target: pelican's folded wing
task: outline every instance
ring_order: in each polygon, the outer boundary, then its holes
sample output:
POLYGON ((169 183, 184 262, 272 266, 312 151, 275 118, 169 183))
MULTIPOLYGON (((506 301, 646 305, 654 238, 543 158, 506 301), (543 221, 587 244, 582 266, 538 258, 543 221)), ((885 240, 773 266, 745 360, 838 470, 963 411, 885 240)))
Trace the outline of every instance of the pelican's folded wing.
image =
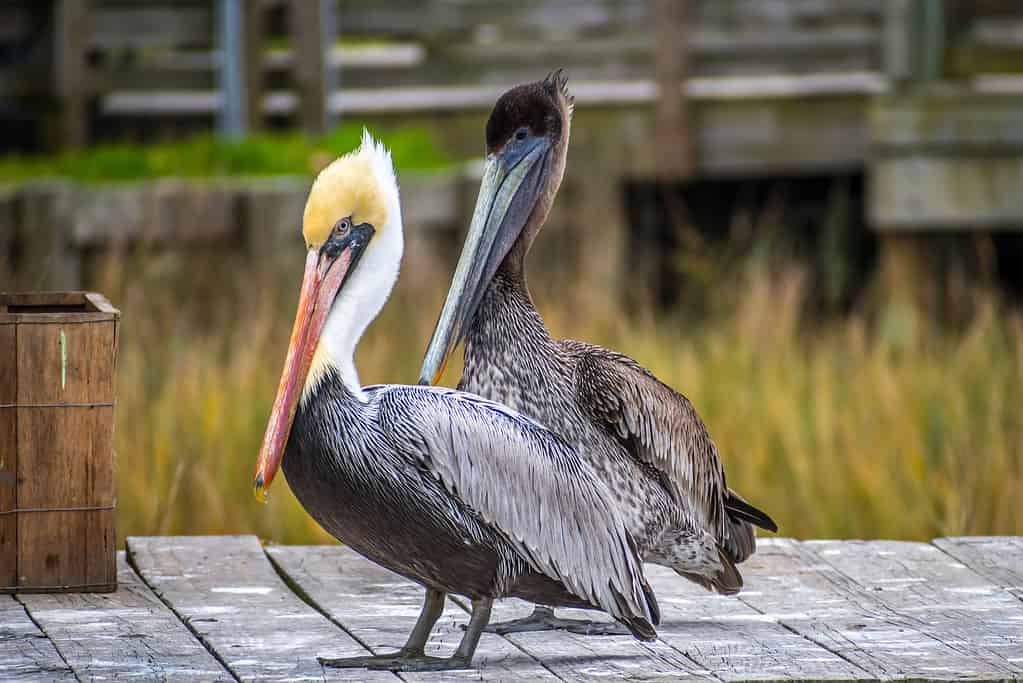
POLYGON ((749 505, 727 487, 724 470, 717 450, 705 425, 688 399, 660 381, 651 373, 629 357, 594 345, 567 340, 561 343, 576 359, 576 384, 577 400, 595 424, 599 425, 620 442, 634 457, 661 472, 669 492, 696 517, 695 521, 712 533, 737 563, 745 559, 755 550, 755 536, 751 523, 776 531, 774 523, 767 515, 749 505))
POLYGON ((566 442, 533 421, 501 405, 466 393, 440 388, 393 385, 382 389, 378 396, 380 423, 394 446, 419 460, 451 493, 503 532, 537 570, 562 582, 572 592, 626 622, 640 618, 653 625, 659 622, 655 598, 643 575, 640 556, 606 486, 566 442))

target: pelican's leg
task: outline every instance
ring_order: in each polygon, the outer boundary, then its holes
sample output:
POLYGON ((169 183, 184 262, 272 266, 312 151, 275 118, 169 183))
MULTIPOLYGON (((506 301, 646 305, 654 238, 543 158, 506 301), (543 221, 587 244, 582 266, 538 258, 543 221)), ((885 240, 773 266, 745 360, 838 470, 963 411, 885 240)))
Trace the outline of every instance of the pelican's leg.
POLYGON ((615 622, 606 622, 577 619, 566 619, 555 616, 554 609, 546 606, 536 605, 533 612, 529 616, 507 621, 490 624, 485 631, 503 635, 511 633, 543 631, 550 630, 562 630, 587 635, 631 635, 630 631, 622 625, 615 622))
POLYGON ((426 643, 435 624, 443 611, 446 596, 443 592, 427 588, 423 607, 415 625, 406 643, 397 653, 334 659, 319 657, 320 665, 336 668, 391 668, 397 671, 406 662, 422 659, 438 659, 426 657, 424 652, 426 643))
POLYGON ((423 656, 425 650, 425 646, 436 622, 443 612, 446 596, 443 592, 427 588, 423 608, 411 633, 404 647, 400 650, 399 654, 423 656))
POLYGON ((448 658, 427 656, 424 652, 425 645, 434 625, 442 612, 446 595, 442 592, 428 589, 423 609, 404 647, 398 652, 391 654, 335 659, 318 658, 322 666, 338 668, 362 668, 398 671, 436 671, 469 667, 481 634, 489 619, 492 599, 474 600, 472 615, 466 632, 454 654, 448 658))

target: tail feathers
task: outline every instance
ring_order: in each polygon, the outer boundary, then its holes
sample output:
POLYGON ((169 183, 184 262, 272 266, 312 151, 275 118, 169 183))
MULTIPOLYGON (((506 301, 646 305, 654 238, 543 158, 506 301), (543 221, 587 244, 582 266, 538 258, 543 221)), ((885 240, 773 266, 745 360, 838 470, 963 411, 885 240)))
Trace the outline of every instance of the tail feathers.
POLYGON ((622 616, 617 619, 629 629, 633 636, 642 641, 652 641, 657 639, 657 633, 655 628, 660 622, 660 612, 658 603, 652 589, 644 579, 642 583, 644 597, 651 619, 633 614, 629 608, 628 601, 612 585, 612 591, 618 607, 618 611, 622 616))
POLYGON ((734 595, 740 592, 743 585, 742 577, 728 553, 725 549, 717 548, 721 567, 714 575, 706 575, 683 571, 676 569, 677 574, 703 587, 709 591, 725 595, 734 595))
POLYGON ((732 562, 741 563, 748 559, 756 550, 756 534, 752 525, 748 521, 729 519, 728 537, 721 541, 723 549, 732 562))
POLYGON ((728 488, 724 505, 729 516, 733 521, 742 520, 769 531, 774 532, 778 531, 777 525, 769 515, 753 506, 732 490, 728 488))
POLYGON ((753 524, 776 533, 778 527, 770 516, 748 503, 732 490, 728 489, 725 498, 724 504, 729 521, 729 533, 727 538, 723 540, 723 545, 731 560, 737 563, 745 561, 756 550, 756 537, 753 524))

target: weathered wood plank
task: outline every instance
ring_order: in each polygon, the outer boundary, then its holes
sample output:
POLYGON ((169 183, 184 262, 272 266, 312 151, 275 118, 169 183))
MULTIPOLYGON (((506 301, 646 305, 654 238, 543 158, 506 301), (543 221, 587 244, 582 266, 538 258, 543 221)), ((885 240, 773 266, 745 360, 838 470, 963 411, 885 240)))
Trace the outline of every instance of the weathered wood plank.
POLYGON ((736 599, 712 594, 680 577, 668 569, 647 564, 646 575, 653 586, 661 608, 662 618, 658 631, 660 639, 704 666, 725 681, 750 680, 860 680, 869 677, 865 671, 834 653, 794 632, 736 599))
POLYGON ((367 654, 364 647, 293 593, 276 573, 255 537, 198 537, 129 537, 127 541, 130 560, 145 581, 216 655, 232 674, 242 680, 298 680, 307 679, 392 681, 396 678, 388 672, 324 669, 317 661, 316 656, 353 656, 367 654))
POLYGON ((1023 223, 1023 198, 1017 190, 1023 182, 1023 155, 998 158, 976 156, 965 158, 940 158, 919 154, 908 154, 901 158, 888 158, 875 161, 870 179, 870 205, 868 209, 872 225, 881 230, 938 230, 961 231, 966 225, 973 229, 1018 230, 1023 223))
POLYGON ((32 621, 21 604, 10 595, 0 595, 0 681, 16 681, 28 683, 58 681, 76 681, 75 677, 53 645, 32 621))
MULTIPOLYGON (((269 546, 265 551, 281 571, 325 613, 376 654, 395 651, 403 646, 419 614, 423 601, 423 588, 366 560, 351 550, 342 546, 269 546)), ((474 661, 475 670, 447 672, 444 678, 455 680, 505 680, 518 677, 533 680, 558 680, 535 660, 496 634, 483 634, 474 661)), ((453 652, 464 633, 460 626, 467 623, 467 614, 451 600, 436 626, 427 647, 427 654, 445 657, 453 652)), ((401 673, 404 680, 435 680, 435 676, 401 673)))
POLYGON ((19 259, 19 288, 31 290, 69 290, 80 289, 81 273, 81 262, 78 254, 71 249, 69 226, 72 222, 73 211, 76 201, 75 190, 72 184, 64 181, 39 180, 25 184, 21 190, 21 203, 19 235, 24 251, 19 259))
MULTIPOLYGON (((811 541, 803 544, 822 560, 853 581, 887 607, 907 618, 913 627, 965 655, 1005 671, 1003 678, 1019 677, 1023 672, 1023 603, 930 544, 890 541, 811 541)), ((946 671, 948 677, 956 671, 946 671)), ((942 672, 934 671, 935 678, 942 672)))
POLYGON ((741 566, 746 585, 739 598, 762 613, 852 662, 879 680, 975 679, 994 680, 1010 675, 1004 668, 979 659, 950 646, 917 629, 913 621, 890 609, 848 578, 818 558, 802 544, 790 539, 769 539, 759 541, 757 553, 741 566))
MULTIPOLYGON (((704 666, 661 641, 646 643, 635 640, 631 635, 585 635, 561 631, 510 633, 504 637, 541 662, 558 677, 568 681, 588 681, 598 678, 618 680, 662 680, 719 681, 717 677, 704 666)), ((491 622, 497 622, 526 616, 533 610, 533 604, 514 599, 495 602, 491 622)), ((609 621, 609 617, 599 612, 567 609, 558 610, 559 617, 609 621)))
POLYGON ((940 538, 933 541, 936 546, 985 578, 1023 600, 1023 537, 1009 536, 991 536, 989 537, 958 537, 940 538))
POLYGON ((165 681, 234 680, 175 615, 157 598, 128 565, 123 551, 117 554, 119 591, 109 594, 82 593, 21 595, 20 600, 33 618, 81 680, 136 678, 165 681))
MULTIPOLYGON (((17 516, 12 511, 18 508, 17 495, 17 466, 18 452, 17 429, 17 410, 12 408, 0 408, 0 461, 0 587, 17 585, 18 581, 18 523, 17 516)), ((4 351, 0 356, 0 404, 10 405, 17 402, 18 367, 17 362, 17 325, 0 321, 0 346, 4 351)), ((7 311, 6 302, 0 300, 0 318, 7 311)))

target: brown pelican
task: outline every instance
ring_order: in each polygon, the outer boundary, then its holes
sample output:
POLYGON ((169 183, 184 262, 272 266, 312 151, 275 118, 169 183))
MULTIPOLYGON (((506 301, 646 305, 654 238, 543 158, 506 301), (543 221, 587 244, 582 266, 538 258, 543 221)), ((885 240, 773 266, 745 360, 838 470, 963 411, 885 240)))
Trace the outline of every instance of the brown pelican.
POLYGON ((357 341, 385 302, 397 277, 403 242, 398 190, 389 153, 366 133, 358 150, 331 163, 314 181, 304 213, 303 232, 308 250, 297 312, 281 381, 259 456, 254 485, 261 499, 281 465, 292 489, 306 510, 331 534, 367 558, 426 587, 423 610, 404 648, 395 654, 323 661, 329 666, 424 670, 468 666, 495 598, 514 596, 536 602, 604 609, 640 639, 656 638, 657 603, 642 573, 641 558, 607 487, 567 443, 531 420, 503 406, 460 391, 397 385, 361 386, 352 360, 357 341), (425 657, 424 645, 449 593, 469 596, 473 609, 467 630, 455 653, 447 658, 425 657))
MULTIPOLYGON (((533 418, 573 444, 611 489, 645 560, 663 565, 708 589, 734 595, 743 583, 735 565, 755 551, 754 525, 776 531, 773 520, 728 489, 717 449, 691 403, 627 356, 588 343, 552 339, 533 303, 526 282, 524 263, 529 248, 546 219, 565 169, 573 101, 560 70, 542 81, 513 88, 499 98, 485 126, 487 157, 476 207, 451 286, 423 362, 420 383, 436 383, 453 348, 464 339, 464 372, 459 388, 499 402, 533 418)), ((555 620, 550 609, 538 609, 531 618, 494 627, 501 632, 559 627, 592 632, 592 626, 555 620)))

